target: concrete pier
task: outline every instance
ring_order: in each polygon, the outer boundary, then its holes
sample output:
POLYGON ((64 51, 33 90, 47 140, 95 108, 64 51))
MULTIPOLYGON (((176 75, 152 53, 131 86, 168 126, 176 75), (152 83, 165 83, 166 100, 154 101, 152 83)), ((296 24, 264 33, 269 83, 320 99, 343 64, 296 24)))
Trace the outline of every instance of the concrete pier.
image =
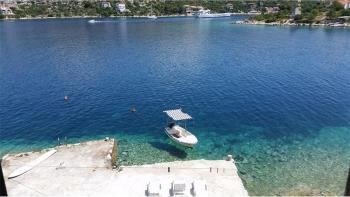
POLYGON ((249 196, 243 185, 241 180, 238 175, 236 166, 233 161, 215 160, 178 161, 148 165, 132 166, 125 166, 117 170, 112 170, 112 161, 115 161, 114 151, 115 141, 112 139, 106 141, 102 140, 64 146, 55 147, 56 153, 27 172, 17 177, 10 179, 7 178, 10 173, 38 157, 51 149, 35 152, 30 152, 6 156, 2 162, 7 189, 9 196, 40 196, 44 195, 55 196, 60 196, 64 195, 73 196, 79 195, 100 196, 146 196, 146 187, 149 182, 154 183, 160 183, 162 186, 162 196, 169 196, 169 191, 172 181, 182 181, 189 187, 193 181, 201 181, 206 183, 208 190, 208 196, 249 196))

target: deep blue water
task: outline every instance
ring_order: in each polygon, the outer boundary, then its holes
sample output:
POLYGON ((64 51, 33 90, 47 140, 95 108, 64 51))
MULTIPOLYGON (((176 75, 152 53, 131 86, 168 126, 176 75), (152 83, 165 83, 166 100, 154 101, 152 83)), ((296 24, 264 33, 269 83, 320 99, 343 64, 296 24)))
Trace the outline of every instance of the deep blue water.
MULTIPOLYGON (((220 159, 230 152, 240 161, 248 161, 239 166, 250 194, 284 194, 283 186, 299 188, 300 181, 311 190, 341 194, 344 182, 325 181, 315 186, 307 179, 289 181, 283 185, 278 181, 272 185, 270 177, 282 180, 284 172, 276 173, 280 165, 291 171, 295 171, 300 163, 291 164, 294 157, 309 158, 309 166, 319 162, 326 157, 339 162, 339 168, 334 169, 335 180, 344 178, 346 169, 350 161, 350 29, 338 29, 248 26, 230 24, 237 18, 225 19, 164 18, 156 20, 134 19, 107 19, 100 23, 90 24, 84 19, 9 21, 0 21, 0 154, 53 146, 58 137, 76 141, 99 138, 105 136, 114 136, 120 139, 120 146, 127 150, 129 155, 120 161, 128 164, 187 159, 220 159), (181 107, 195 118, 189 128, 199 137, 199 145, 193 150, 181 149, 170 142, 163 132, 165 117, 162 110, 181 107), (327 192, 322 190, 323 185, 329 186, 330 182, 334 183, 327 192), (144 154, 153 154, 154 157, 138 160, 144 154), (130 113, 130 109, 135 104, 137 113, 130 113), (64 95, 70 96, 68 102, 63 99, 64 95), (256 168, 261 164, 265 165, 262 170, 256 168), (259 188, 255 184, 267 186, 259 188)), ((330 165, 318 165, 317 172, 322 172, 330 165)), ((312 176, 301 172, 300 176, 312 176)), ((311 175, 321 177, 320 173, 311 175)))

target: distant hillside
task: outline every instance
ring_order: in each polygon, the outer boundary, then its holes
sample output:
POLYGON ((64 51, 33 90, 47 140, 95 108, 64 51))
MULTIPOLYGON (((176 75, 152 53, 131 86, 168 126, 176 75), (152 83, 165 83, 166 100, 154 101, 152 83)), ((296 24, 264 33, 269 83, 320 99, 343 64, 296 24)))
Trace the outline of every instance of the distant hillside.
POLYGON ((274 13, 268 13, 263 11, 261 15, 255 16, 250 18, 251 21, 259 21, 267 23, 279 22, 286 23, 284 22, 303 23, 310 23, 308 24, 317 23, 315 24, 323 23, 331 21, 335 21, 339 19, 339 17, 350 16, 350 9, 344 9, 344 5, 342 3, 344 3, 348 0, 341 0, 343 2, 341 3, 336 1, 335 2, 329 1, 302 1, 299 8, 302 13, 294 14, 297 13, 293 10, 298 6, 296 2, 285 2, 281 1, 278 3, 279 11, 274 13))

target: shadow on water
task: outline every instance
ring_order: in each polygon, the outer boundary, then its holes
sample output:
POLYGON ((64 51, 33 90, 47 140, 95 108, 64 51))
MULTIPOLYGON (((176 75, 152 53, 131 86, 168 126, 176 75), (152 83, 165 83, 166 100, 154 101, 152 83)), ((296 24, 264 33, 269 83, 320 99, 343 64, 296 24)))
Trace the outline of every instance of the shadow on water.
POLYGON ((152 146, 158 149, 168 152, 170 155, 183 159, 187 157, 187 153, 179 148, 173 145, 165 143, 159 142, 150 142, 151 146, 152 146))

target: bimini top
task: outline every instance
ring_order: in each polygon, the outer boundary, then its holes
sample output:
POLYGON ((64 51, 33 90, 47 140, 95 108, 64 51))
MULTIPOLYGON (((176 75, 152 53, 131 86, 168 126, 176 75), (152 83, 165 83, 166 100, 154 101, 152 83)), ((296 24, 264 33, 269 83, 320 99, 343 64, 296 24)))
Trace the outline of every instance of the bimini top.
POLYGON ((176 121, 181 120, 185 120, 192 119, 192 117, 188 114, 181 111, 181 109, 175 109, 173 110, 167 110, 162 112, 164 112, 171 118, 176 121))

